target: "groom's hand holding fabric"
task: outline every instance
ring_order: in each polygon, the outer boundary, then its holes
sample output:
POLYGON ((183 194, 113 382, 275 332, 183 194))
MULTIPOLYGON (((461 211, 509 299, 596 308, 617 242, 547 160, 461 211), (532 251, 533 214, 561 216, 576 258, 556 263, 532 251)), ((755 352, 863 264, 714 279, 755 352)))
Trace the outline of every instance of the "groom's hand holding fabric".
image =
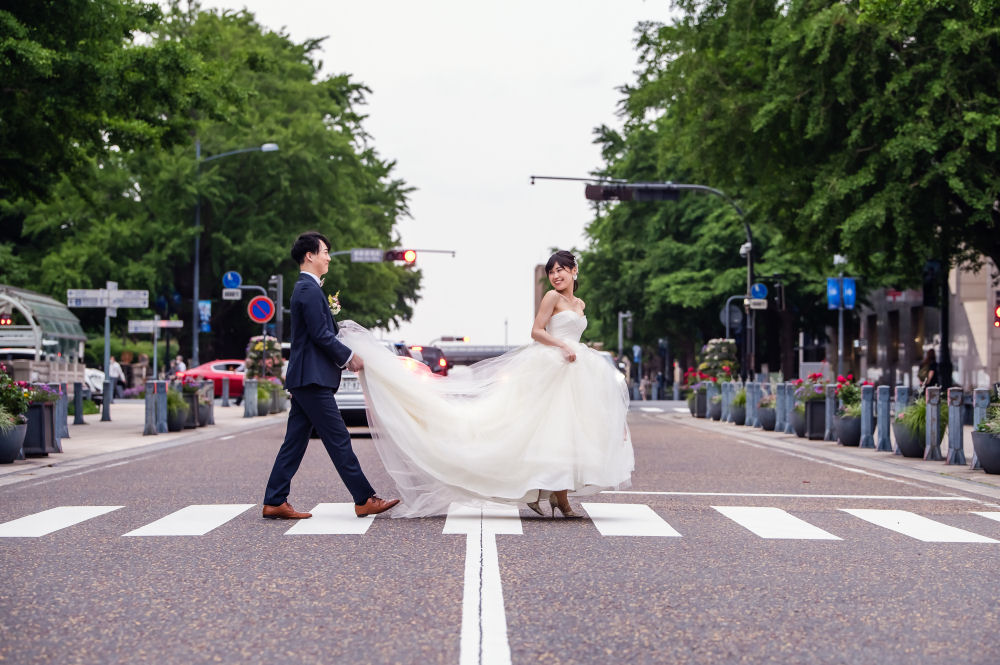
POLYGON ((364 362, 360 356, 354 355, 348 363, 347 362, 346 368, 351 371, 356 372, 360 372, 364 367, 364 362))

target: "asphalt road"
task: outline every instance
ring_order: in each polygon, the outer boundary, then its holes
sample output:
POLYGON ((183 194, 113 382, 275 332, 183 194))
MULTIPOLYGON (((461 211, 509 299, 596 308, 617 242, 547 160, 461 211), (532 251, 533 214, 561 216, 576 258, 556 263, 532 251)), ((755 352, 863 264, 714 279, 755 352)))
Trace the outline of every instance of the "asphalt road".
MULTIPOLYGON (((638 463, 630 494, 604 494, 581 500, 593 520, 541 519, 523 507, 518 515, 461 518, 309 520, 315 525, 364 533, 287 534, 293 523, 261 519, 259 501, 283 429, 277 428, 172 448, 114 463, 0 488, 0 660, 11 663, 943 663, 1000 663, 1000 535, 999 506, 984 496, 837 464, 752 441, 733 426, 721 433, 694 428, 686 415, 632 413, 630 419, 638 463), (31 515, 66 506, 107 507, 103 513, 36 537, 25 536, 42 522, 31 515), (202 535, 129 535, 136 530, 199 528, 158 520, 183 510, 203 516, 202 535), (872 520, 920 530, 907 535, 872 520), (929 540, 982 540, 995 542, 923 542, 929 540)), ((292 501, 298 510, 351 501, 318 442, 314 442, 293 485, 292 501)), ((383 498, 394 493, 368 438, 354 443, 365 470, 383 498)))

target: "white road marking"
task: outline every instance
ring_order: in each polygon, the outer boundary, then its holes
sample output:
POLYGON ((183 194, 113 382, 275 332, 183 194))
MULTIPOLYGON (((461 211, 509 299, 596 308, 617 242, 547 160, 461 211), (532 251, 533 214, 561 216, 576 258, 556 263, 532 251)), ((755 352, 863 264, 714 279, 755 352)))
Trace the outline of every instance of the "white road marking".
POLYGON ((839 509, 842 511, 869 522, 924 542, 956 542, 979 543, 998 543, 999 541, 961 529, 947 525, 907 511, 895 510, 853 509, 839 509))
POLYGON ((778 493, 745 493, 711 492, 659 491, 616 491, 608 490, 600 493, 605 494, 683 496, 708 496, 741 497, 788 498, 850 499, 891 500, 957 501, 978 502, 978 500, 966 497, 954 496, 919 496, 897 495, 861 495, 839 494, 810 494, 778 493))
POLYGON ((220 440, 229 440, 235 437, 235 435, 229 435, 221 437, 220 436, 220 440))
POLYGON ((717 511, 762 538, 771 539, 841 540, 840 538, 790 514, 782 509, 771 507, 711 506, 717 511))
POLYGON ((14 520, 0 525, 0 537, 39 537, 119 509, 124 506, 60 506, 14 520))
POLYGON ((374 521, 373 517, 358 518, 354 511, 354 503, 319 503, 310 511, 314 517, 297 521, 293 526, 286 531, 285 535, 364 535, 374 521))
POLYGON ((603 536, 643 536, 680 537, 681 535, 647 505, 639 504, 581 503, 582 507, 586 510, 594 525, 603 536))
POLYGON ((656 407, 639 407, 640 411, 648 413, 663 413, 663 409, 656 407))
POLYGON ((205 534, 233 519, 256 504, 211 504, 209 505, 190 505, 144 526, 123 535, 125 536, 200 536, 205 534))
POLYGON ((988 512, 972 511, 976 514, 996 521, 1000 521, 1000 512, 988 512))
POLYGON ((477 508, 451 504, 442 534, 466 534, 466 555, 464 575, 463 610, 460 646, 460 665, 510 665, 511 658, 495 538, 496 534, 521 534, 522 530, 517 508, 498 504, 477 508))
POLYGON ((674 406, 673 411, 683 413, 688 413, 690 409, 686 408, 680 407, 675 407, 674 406))

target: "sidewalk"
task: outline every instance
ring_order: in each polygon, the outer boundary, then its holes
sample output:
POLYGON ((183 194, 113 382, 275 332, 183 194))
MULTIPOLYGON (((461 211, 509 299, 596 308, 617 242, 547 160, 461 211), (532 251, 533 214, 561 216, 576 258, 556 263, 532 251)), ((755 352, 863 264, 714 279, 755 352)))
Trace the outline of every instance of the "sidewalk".
MULTIPOLYGON (((630 410, 644 412, 658 417, 665 421, 709 430, 788 451, 809 454, 841 464, 848 464, 871 471, 894 474, 915 480, 929 482, 954 489, 988 496, 1000 501, 1000 474, 988 474, 981 470, 970 470, 969 464, 973 459, 972 426, 963 426, 963 443, 967 463, 963 465, 949 465, 942 461, 926 461, 921 458, 908 458, 888 452, 841 446, 835 441, 811 440, 789 434, 770 432, 755 428, 692 417, 685 401, 632 401, 630 410)), ((948 455, 947 433, 940 447, 943 457, 948 455)))
POLYGON ((63 453, 52 453, 45 457, 31 457, 8 464, 0 464, 0 486, 126 457, 202 440, 224 437, 228 435, 278 424, 283 426, 287 419, 287 411, 262 417, 243 418, 243 406, 222 407, 217 399, 214 411, 215 425, 153 435, 143 435, 145 412, 144 400, 117 399, 110 407, 111 421, 102 422, 100 414, 84 415, 85 425, 73 425, 73 416, 69 417, 69 438, 62 438, 63 453))

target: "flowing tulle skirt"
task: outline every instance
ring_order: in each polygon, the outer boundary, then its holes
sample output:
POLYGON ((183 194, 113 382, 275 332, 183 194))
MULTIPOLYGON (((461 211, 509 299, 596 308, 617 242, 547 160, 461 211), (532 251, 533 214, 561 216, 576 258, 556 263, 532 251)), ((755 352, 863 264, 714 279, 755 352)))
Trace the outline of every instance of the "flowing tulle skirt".
POLYGON ((375 446, 387 470, 397 484, 403 502, 392 514, 398 517, 444 514, 452 502, 477 505, 487 501, 520 502, 536 498, 538 489, 568 489, 579 495, 628 486, 635 461, 626 423, 628 396, 622 375, 599 353, 578 343, 576 362, 567 362, 557 348, 534 343, 442 377, 421 370, 413 360, 397 357, 362 327, 347 321, 342 327, 341 340, 363 358, 366 367, 360 374, 375 446))

